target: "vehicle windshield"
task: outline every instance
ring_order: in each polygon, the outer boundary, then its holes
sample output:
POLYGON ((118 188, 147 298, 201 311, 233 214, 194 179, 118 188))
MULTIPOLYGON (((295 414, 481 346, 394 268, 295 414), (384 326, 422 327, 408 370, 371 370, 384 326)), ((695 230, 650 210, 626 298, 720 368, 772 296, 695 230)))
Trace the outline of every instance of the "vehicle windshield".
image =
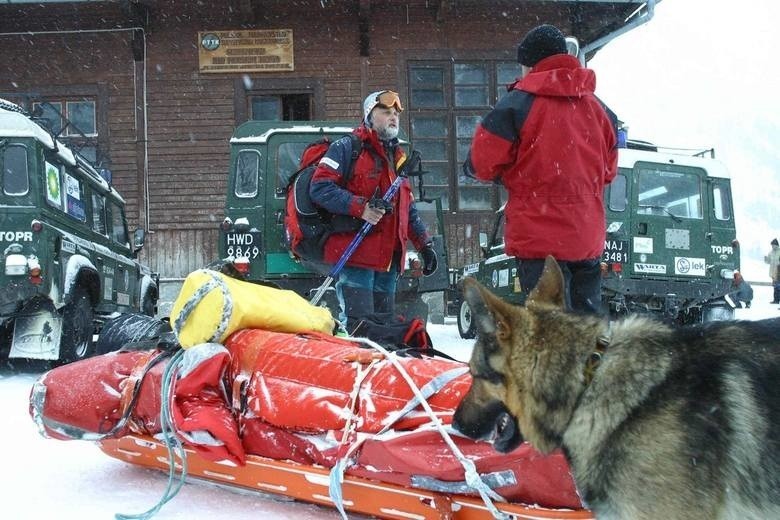
POLYGON ((641 215, 651 215, 670 216, 682 218, 699 219, 703 218, 701 184, 699 176, 683 172, 674 172, 650 168, 640 168, 638 178, 638 204, 637 213, 641 215))

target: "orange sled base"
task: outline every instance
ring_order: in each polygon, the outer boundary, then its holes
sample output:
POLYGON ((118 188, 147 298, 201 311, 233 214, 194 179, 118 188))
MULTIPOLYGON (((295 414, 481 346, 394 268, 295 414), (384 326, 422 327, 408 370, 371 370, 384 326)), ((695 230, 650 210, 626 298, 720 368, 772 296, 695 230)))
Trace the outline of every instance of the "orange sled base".
MULTIPOLYGON (((327 468, 248 455, 245 466, 209 461, 191 449, 185 448, 187 456, 187 478, 207 481, 223 486, 269 494, 276 494, 306 502, 334 507, 328 493, 329 475, 327 468)), ((494 517, 479 497, 446 494, 400 486, 346 474, 342 485, 344 510, 384 519, 488 520, 494 517)), ((169 472, 168 451, 163 443, 151 437, 130 434, 117 439, 105 439, 99 442, 100 449, 112 457, 133 464, 169 472)), ((591 512, 583 509, 577 510, 552 509, 516 503, 493 502, 497 509, 515 519, 548 519, 575 520, 595 518, 591 512)))

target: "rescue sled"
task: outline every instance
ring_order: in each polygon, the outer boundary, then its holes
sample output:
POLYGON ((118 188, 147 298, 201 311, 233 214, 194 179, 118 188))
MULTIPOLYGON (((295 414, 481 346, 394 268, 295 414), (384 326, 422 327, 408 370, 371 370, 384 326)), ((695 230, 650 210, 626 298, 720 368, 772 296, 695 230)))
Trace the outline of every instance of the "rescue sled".
POLYGON ((497 453, 489 443, 466 438, 450 427, 455 408, 472 384, 467 365, 454 360, 394 354, 370 341, 334 337, 311 325, 330 328, 329 316, 303 302, 292 302, 310 315, 299 321, 262 317, 268 311, 289 315, 272 308, 277 293, 239 300, 265 305, 267 309, 241 309, 230 300, 237 287, 212 274, 196 272, 206 281, 192 286, 193 297, 178 308, 173 324, 178 343, 159 342, 151 349, 144 340, 116 351, 56 368, 42 375, 30 392, 30 414, 44 436, 60 440, 95 440, 108 455, 131 463, 239 489, 278 494, 347 511, 391 519, 412 518, 479 519, 495 517, 581 519, 593 517, 582 506, 563 453, 542 455, 525 443, 509 453, 497 453), (255 327, 272 323, 275 331, 255 327))
MULTIPOLYGON (((186 449, 188 466, 187 479, 202 480, 232 488, 279 495, 302 501, 333 507, 334 503, 328 495, 329 473, 327 468, 248 455, 244 467, 206 460, 192 449, 186 449)), ((345 474, 342 485, 344 510, 385 519, 421 519, 487 520, 495 517, 478 497, 416 489, 345 474)), ((107 439, 100 442, 100 448, 107 454, 119 460, 165 472, 169 470, 167 448, 163 443, 149 436, 128 435, 117 439, 107 439)), ((518 503, 493 502, 498 511, 516 519, 543 519, 582 520, 595 518, 589 510, 574 510, 552 509, 518 503)))

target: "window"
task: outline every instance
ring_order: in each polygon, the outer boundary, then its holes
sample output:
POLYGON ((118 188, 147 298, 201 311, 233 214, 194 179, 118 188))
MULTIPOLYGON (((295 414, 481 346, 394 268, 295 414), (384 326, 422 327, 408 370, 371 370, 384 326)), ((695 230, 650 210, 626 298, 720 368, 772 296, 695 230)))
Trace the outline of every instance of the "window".
POLYGON ((72 99, 54 99, 33 103, 33 112, 38 120, 42 120, 51 130, 55 134, 70 147, 77 151, 93 164, 97 164, 98 140, 96 105, 95 100, 84 98, 76 98, 72 99))
POLYGON ((86 221, 86 213, 82 181, 66 172, 64 177, 65 181, 65 212, 70 216, 77 220, 84 222, 86 221))
POLYGON ((256 196, 258 192, 259 179, 260 173, 260 153, 253 150, 241 150, 238 155, 236 162, 236 176, 235 195, 240 198, 251 198, 256 196))
POLYGON ((713 186, 714 214, 716 219, 725 221, 731 219, 731 199, 730 188, 727 184, 718 183, 713 186))
POLYGON ((410 123, 410 138, 416 149, 420 150, 424 163, 426 192, 429 197, 441 197, 443 208, 453 210, 476 210, 497 209, 499 201, 506 198, 506 194, 494 186, 476 181, 463 175, 461 166, 469 151, 474 132, 481 119, 506 92, 506 86, 519 74, 519 66, 512 62, 484 60, 467 61, 409 61, 410 123))
POLYGON ((92 229, 100 235, 107 236, 105 203, 105 199, 101 194, 93 192, 91 197, 92 207, 92 229))
POLYGON ((284 198, 286 194, 286 188, 289 184, 292 177, 299 169, 300 161, 304 151, 310 143, 300 142, 286 142, 280 144, 277 150, 277 184, 275 193, 278 198, 284 198))
POLYGON ((613 179, 612 183, 605 188, 608 192, 606 199, 608 202, 608 209, 612 211, 625 211, 627 204, 627 179, 625 173, 620 173, 613 179))
POLYGON ((117 204, 109 202, 111 223, 111 239, 115 242, 126 247, 129 247, 129 243, 125 223, 123 212, 117 204))
POLYGON ((250 109, 250 119, 255 120, 311 120, 310 94, 280 94, 278 95, 258 95, 249 97, 250 109))
POLYGON ((0 155, 0 164, 2 167, 2 175, 3 193, 6 195, 16 196, 28 194, 29 188, 29 182, 26 147, 19 145, 10 145, 0 148, 3 152, 0 155))
POLYGON ((61 171, 59 166, 46 161, 45 163, 46 177, 46 199, 48 203, 58 209, 62 209, 61 171))
POLYGON ((648 215, 671 216, 685 218, 699 219, 703 217, 700 176, 679 172, 650 168, 639 168, 638 185, 638 204, 637 213, 641 215, 648 215))

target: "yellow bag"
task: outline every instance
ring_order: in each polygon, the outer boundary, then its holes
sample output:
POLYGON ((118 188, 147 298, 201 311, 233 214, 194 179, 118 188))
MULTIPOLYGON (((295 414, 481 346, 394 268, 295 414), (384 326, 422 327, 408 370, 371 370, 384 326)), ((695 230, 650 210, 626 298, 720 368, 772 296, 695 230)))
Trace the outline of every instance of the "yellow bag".
POLYGON ((234 279, 215 271, 201 269, 191 273, 186 277, 171 311, 170 320, 179 342, 185 348, 208 342, 223 343, 226 338, 235 331, 247 328, 257 328, 277 332, 294 333, 312 331, 332 334, 335 322, 327 308, 314 306, 294 292, 255 284, 234 279))

